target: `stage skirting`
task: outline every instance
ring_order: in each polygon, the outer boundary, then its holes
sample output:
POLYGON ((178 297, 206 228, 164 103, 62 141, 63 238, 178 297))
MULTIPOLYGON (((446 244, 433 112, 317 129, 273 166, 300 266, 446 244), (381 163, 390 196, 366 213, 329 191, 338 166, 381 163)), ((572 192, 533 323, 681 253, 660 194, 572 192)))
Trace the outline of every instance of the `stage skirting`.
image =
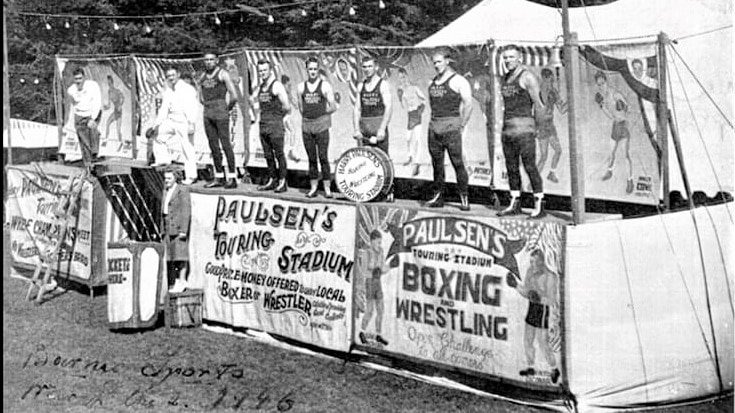
POLYGON ((699 232, 697 240, 692 214, 688 211, 638 219, 608 221, 576 226, 518 218, 506 219, 385 203, 357 204, 240 192, 225 194, 196 189, 192 191, 191 285, 204 290, 204 319, 233 327, 265 332, 306 346, 363 356, 363 360, 392 360, 388 365, 418 364, 438 378, 459 374, 499 385, 475 390, 505 396, 501 388, 521 389, 510 397, 555 409, 566 409, 574 403, 593 409, 675 403, 733 391, 732 256, 728 254, 732 228, 733 203, 697 208, 694 214, 699 232), (531 267, 537 257, 544 265, 531 267))

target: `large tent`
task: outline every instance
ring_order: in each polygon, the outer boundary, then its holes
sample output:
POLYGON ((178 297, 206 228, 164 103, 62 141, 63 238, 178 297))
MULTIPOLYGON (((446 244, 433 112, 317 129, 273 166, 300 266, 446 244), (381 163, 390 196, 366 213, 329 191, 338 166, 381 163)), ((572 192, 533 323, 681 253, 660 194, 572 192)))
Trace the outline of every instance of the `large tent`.
MULTIPOLYGON (((733 161, 735 134, 732 127, 733 117, 733 3, 729 0, 618 0, 605 5, 572 8, 569 12, 571 31, 576 32, 581 44, 598 43, 651 41, 662 31, 674 41, 667 57, 671 86, 669 106, 676 117, 681 137, 686 166, 693 190, 702 190, 711 195, 720 190, 733 191, 733 161)), ((478 43, 488 41, 562 45, 562 20, 560 10, 525 0, 484 0, 459 18, 419 44, 426 47, 464 43, 478 43)), ((673 149, 670 153, 670 169, 671 189, 683 190, 678 164, 673 149)))

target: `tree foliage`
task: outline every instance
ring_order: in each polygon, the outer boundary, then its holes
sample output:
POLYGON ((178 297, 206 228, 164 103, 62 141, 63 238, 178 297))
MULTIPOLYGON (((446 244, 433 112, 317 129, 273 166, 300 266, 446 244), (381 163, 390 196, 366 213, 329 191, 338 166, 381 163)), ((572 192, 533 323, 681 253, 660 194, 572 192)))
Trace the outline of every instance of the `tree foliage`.
POLYGON ((7 24, 8 60, 10 65, 11 117, 55 123, 53 87, 55 55, 169 54, 174 55, 198 53, 208 50, 224 51, 245 47, 310 48, 356 44, 379 45, 409 45, 417 43, 437 31, 476 4, 480 0, 383 0, 386 8, 380 9, 379 0, 325 1, 296 6, 291 1, 255 0, 241 3, 235 0, 157 0, 153 1, 123 0, 9 0, 5 2, 7 24), (71 16, 103 16, 99 18, 79 18, 30 16, 18 12, 71 16), (216 24, 214 15, 196 15, 223 10, 237 10, 237 12, 217 14, 220 24, 216 24), (118 16, 165 16, 154 19, 124 18, 118 16), (355 7, 356 15, 350 16, 349 7, 355 7), (272 24, 268 19, 269 13, 275 18, 272 24))

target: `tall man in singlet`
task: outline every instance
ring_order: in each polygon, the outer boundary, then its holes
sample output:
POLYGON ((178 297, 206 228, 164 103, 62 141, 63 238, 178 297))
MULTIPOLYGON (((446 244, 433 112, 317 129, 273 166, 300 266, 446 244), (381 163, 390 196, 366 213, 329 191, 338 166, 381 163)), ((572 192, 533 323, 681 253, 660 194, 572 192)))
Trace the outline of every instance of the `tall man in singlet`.
POLYGON ((318 190, 319 174, 318 165, 321 164, 321 176, 326 197, 331 199, 331 179, 330 164, 328 156, 331 121, 331 114, 338 109, 331 84, 319 76, 319 64, 317 58, 310 57, 306 60, 307 80, 297 86, 299 99, 297 100, 298 108, 302 115, 302 134, 304 146, 308 157, 309 167, 310 189, 305 197, 311 198, 315 197, 318 190))
POLYGON ((470 119, 472 108, 472 92, 469 82, 455 71, 450 65, 449 51, 441 50, 433 54, 432 61, 437 74, 430 84, 428 90, 431 109, 431 119, 429 127, 428 145, 433 167, 434 188, 434 195, 425 205, 429 207, 440 207, 444 205, 443 193, 445 182, 444 159, 444 151, 446 151, 455 170, 458 188, 461 202, 460 209, 464 211, 470 211, 468 196, 468 175, 463 161, 462 150, 462 134, 470 119))
POLYGON ((266 60, 258 60, 257 65, 258 75, 261 82, 256 97, 259 108, 257 114, 259 118, 260 138, 268 169, 269 178, 265 185, 259 186, 257 190, 274 190, 279 193, 287 190, 286 178, 287 174, 287 163, 284 151, 284 138, 285 134, 284 123, 284 117, 290 113, 291 109, 287 92, 283 84, 277 80, 271 69, 271 64, 266 60))
MULTIPOLYGON (((392 98, 389 84, 378 75, 375 57, 368 56, 362 60, 362 69, 365 77, 358 87, 358 93, 359 97, 356 101, 353 117, 354 131, 354 136, 358 143, 379 148, 389 155, 389 139, 388 126, 392 113, 392 98)), ((393 188, 387 196, 388 203, 393 201, 393 188)))
POLYGON ((531 182, 535 200, 535 206, 531 215, 532 219, 542 218, 545 214, 543 206, 544 202, 543 183, 536 164, 536 122, 534 116, 534 110, 543 112, 545 108, 540 97, 540 89, 538 77, 521 64, 521 52, 517 46, 509 45, 502 51, 502 58, 507 70, 503 80, 501 88, 504 104, 504 111, 502 137, 502 143, 511 194, 511 202, 509 206, 498 214, 498 216, 516 215, 521 214, 520 198, 521 192, 520 158, 531 182))
POLYGON ((218 61, 217 56, 213 53, 206 53, 204 57, 205 71, 199 79, 200 100, 203 105, 203 119, 204 127, 215 168, 215 179, 205 185, 206 188, 221 187, 228 189, 237 188, 234 154, 230 138, 229 123, 229 113, 239 99, 233 83, 227 71, 223 70, 217 65, 218 61), (224 152, 228 165, 228 178, 226 182, 222 162, 222 152, 224 152))

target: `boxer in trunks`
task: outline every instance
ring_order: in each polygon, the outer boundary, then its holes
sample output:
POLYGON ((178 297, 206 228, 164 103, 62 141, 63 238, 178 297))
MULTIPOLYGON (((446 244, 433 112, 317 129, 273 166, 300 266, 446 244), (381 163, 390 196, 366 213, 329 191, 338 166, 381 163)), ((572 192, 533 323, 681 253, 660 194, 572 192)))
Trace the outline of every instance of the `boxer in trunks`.
POLYGON ((537 125, 537 138, 539 146, 539 158, 537 164, 537 168, 540 173, 543 169, 548 156, 548 149, 550 144, 554 153, 552 158, 550 170, 546 178, 551 182, 558 183, 558 178, 555 172, 561 157, 562 151, 556 128, 554 122, 554 107, 558 107, 562 111, 563 106, 559 96, 559 92, 554 85, 554 76, 552 71, 545 67, 541 72, 540 96, 544 106, 544 110, 538 112, 536 117, 537 125))
POLYGON ((634 188, 633 180, 632 163, 630 155, 630 132, 627 118, 629 106, 624 96, 617 90, 609 86, 607 77, 604 72, 598 71, 594 77, 598 90, 595 95, 595 101, 606 116, 613 121, 611 136, 614 144, 610 157, 607 170, 602 178, 603 182, 613 177, 613 171, 616 159, 616 153, 621 142, 624 146, 628 174, 626 186, 626 193, 631 194, 634 188))
POLYGON ((426 105, 426 98, 418 87, 410 82, 407 72, 404 68, 399 68, 398 73, 400 87, 398 90, 398 97, 401 104, 407 111, 408 118, 407 123, 407 130, 408 158, 404 165, 405 166, 413 165, 412 177, 419 174, 420 168, 418 161, 418 148, 421 130, 422 115, 426 105))
POLYGON ((549 344, 548 336, 549 328, 549 314, 558 309, 557 290, 557 283, 555 275, 546 267, 542 250, 534 250, 531 254, 531 263, 522 284, 517 290, 519 294, 529 300, 529 305, 524 327, 524 346, 526 358, 529 367, 519 372, 521 376, 532 376, 536 375, 535 364, 535 342, 537 342, 549 366, 552 370, 550 377, 553 383, 556 383, 560 375, 555 355, 549 344))
MULTIPOLYGON (((382 239, 382 235, 380 231, 376 229, 370 233, 370 248, 366 250, 367 262, 367 272, 365 280, 367 309, 361 324, 361 329, 366 330, 374 312, 377 312, 375 321, 376 341, 384 346, 389 343, 381 336, 383 312, 384 311, 382 286, 381 282, 382 274, 388 272, 389 268, 385 261, 384 253, 381 245, 382 239)), ((361 341, 364 345, 367 341, 365 333, 361 331, 359 335, 361 341)))

